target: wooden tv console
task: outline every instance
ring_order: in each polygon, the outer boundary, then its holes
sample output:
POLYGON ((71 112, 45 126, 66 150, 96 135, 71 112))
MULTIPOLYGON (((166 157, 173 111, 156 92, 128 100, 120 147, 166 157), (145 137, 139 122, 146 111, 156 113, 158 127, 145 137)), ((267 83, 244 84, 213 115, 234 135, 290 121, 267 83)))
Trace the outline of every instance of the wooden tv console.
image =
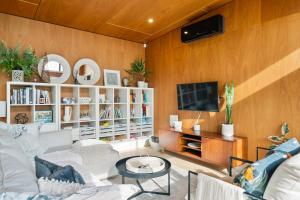
MULTIPOLYGON (((203 131, 199 133, 195 133, 192 129, 184 129, 181 131, 177 131, 174 129, 166 129, 164 130, 159 130, 159 141, 160 145, 168 151, 190 158, 195 159, 214 164, 226 167, 228 166, 228 160, 229 156, 233 156, 241 158, 246 158, 247 143, 247 139, 242 137, 238 137, 226 138, 221 135, 221 133, 215 133, 203 131), (197 149, 190 147, 187 144, 190 142, 199 142, 201 145, 201 147, 197 149)), ((239 163, 234 163, 235 166, 239 163)))

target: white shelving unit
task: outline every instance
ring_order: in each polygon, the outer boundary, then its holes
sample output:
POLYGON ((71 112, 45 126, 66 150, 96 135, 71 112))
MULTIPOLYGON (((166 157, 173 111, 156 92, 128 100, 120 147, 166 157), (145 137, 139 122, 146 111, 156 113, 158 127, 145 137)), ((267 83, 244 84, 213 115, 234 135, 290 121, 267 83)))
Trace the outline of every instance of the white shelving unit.
MULTIPOLYGON (((14 123, 14 116, 23 110, 30 116, 30 122, 34 123, 34 116, 37 110, 42 110, 44 107, 47 110, 52 109, 53 115, 53 122, 46 124, 44 132, 66 129, 72 129, 73 137, 74 140, 79 140, 93 138, 97 138, 110 141, 115 140, 127 139, 139 137, 147 137, 153 135, 154 127, 154 88, 120 87, 94 86, 85 85, 63 84, 34 83, 26 82, 7 82, 7 123, 14 123), (34 94, 37 89, 43 89, 49 91, 51 98, 51 102, 47 104, 12 104, 11 100, 12 90, 16 89, 31 87, 34 94), (66 106, 72 107, 72 116, 70 121, 64 121, 64 112, 66 106), (63 103, 62 98, 73 98, 76 102, 68 103, 63 103), (81 102, 80 98, 91 98, 91 102, 81 102)), ((32 102, 36 102, 35 98, 32 102)))

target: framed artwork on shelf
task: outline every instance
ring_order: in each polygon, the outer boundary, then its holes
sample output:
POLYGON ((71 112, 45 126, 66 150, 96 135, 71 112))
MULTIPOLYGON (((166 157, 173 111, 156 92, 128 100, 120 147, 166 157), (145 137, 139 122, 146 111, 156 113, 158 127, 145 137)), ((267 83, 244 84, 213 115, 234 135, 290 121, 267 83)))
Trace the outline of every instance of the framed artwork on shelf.
POLYGON ((121 86, 120 71, 116 70, 112 70, 104 69, 104 85, 107 86, 121 86))
POLYGON ((49 123, 53 123, 53 111, 51 110, 41 110, 39 111, 35 111, 35 115, 34 118, 35 122, 49 123))

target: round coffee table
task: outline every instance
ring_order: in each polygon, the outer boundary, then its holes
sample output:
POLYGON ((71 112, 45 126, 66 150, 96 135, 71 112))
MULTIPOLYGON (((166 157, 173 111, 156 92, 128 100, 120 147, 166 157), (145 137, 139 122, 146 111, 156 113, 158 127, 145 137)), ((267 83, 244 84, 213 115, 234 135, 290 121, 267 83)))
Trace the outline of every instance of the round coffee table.
POLYGON ((119 173, 122 177, 122 184, 125 184, 125 177, 130 178, 136 179, 137 184, 141 191, 133 195, 129 198, 127 199, 131 199, 136 197, 144 193, 148 193, 162 195, 170 195, 170 177, 171 163, 167 160, 163 158, 155 156, 150 156, 152 157, 156 157, 161 159, 164 161, 165 165, 164 169, 161 170, 161 171, 150 173, 137 173, 127 170, 126 165, 126 161, 132 158, 137 157, 141 157, 139 156, 131 156, 133 157, 129 157, 119 160, 115 165, 119 173), (148 191, 144 190, 144 189, 139 181, 139 179, 151 179, 159 177, 166 175, 167 174, 168 176, 168 191, 166 192, 164 192, 148 191))

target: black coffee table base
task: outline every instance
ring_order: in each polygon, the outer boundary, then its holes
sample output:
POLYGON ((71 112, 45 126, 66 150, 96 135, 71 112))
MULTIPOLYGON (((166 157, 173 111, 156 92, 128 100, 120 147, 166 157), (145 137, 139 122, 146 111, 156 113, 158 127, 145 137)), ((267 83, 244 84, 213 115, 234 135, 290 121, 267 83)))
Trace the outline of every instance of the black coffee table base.
MULTIPOLYGON (((167 192, 163 192, 149 191, 144 190, 144 189, 141 184, 139 180, 137 178, 136 180, 137 184, 141 191, 140 191, 136 193, 127 199, 130 200, 144 193, 147 193, 161 195, 165 195, 170 196, 170 173, 169 171, 167 175, 168 177, 168 190, 167 192)), ((122 176, 122 184, 125 184, 125 178, 126 177, 122 176)))

